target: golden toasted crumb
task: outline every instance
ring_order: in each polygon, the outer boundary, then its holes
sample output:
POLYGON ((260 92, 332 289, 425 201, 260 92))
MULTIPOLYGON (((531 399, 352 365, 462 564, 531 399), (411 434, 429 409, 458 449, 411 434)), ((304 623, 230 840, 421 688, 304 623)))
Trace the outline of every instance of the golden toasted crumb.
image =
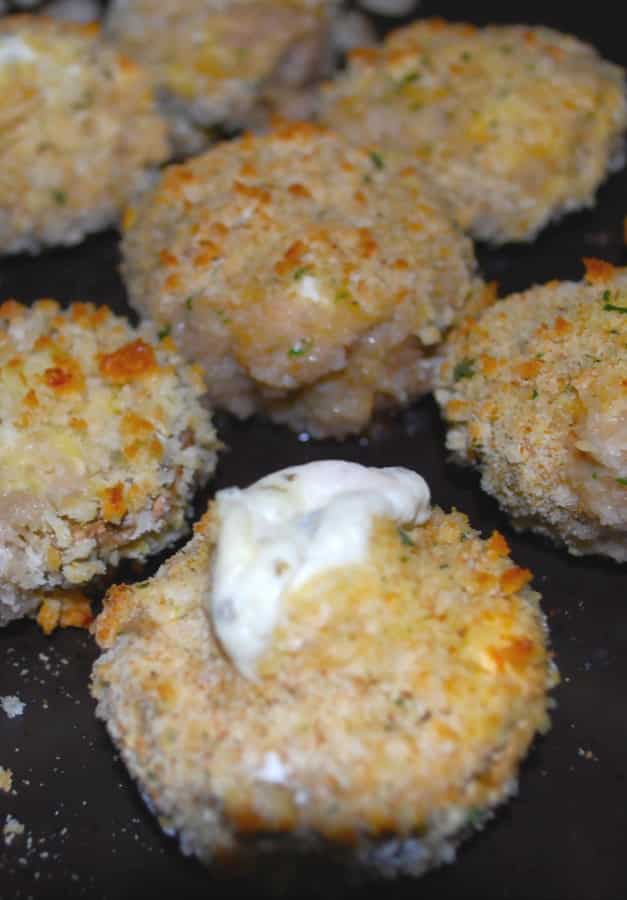
POLYGON ((78 243, 86 234, 114 223, 134 191, 146 183, 150 169, 165 160, 169 153, 165 124, 156 111, 149 82, 140 69, 100 41, 97 27, 56 22, 43 16, 18 15, 0 18, 0 124, 3 132, 0 147, 0 253, 35 252, 47 245, 78 243))
POLYGON ((362 429, 378 409, 403 405, 428 390, 442 337, 473 295, 482 295, 471 244, 451 223, 440 201, 412 165, 397 170, 378 155, 354 149, 331 133, 310 124, 282 125, 263 137, 248 136, 218 146, 202 156, 166 169, 158 186, 135 206, 123 240, 123 271, 133 305, 173 330, 187 354, 204 365, 211 402, 243 417, 258 411, 299 431, 307 430, 316 436, 344 436, 362 429))
POLYGON ((464 320, 450 338, 436 394, 450 426, 447 445, 459 462, 476 464, 482 472, 482 487, 495 496, 520 528, 531 528, 564 543, 572 553, 601 553, 623 562, 627 555, 627 271, 600 260, 588 259, 583 282, 552 282, 498 302, 475 317, 464 320), (485 366, 487 352, 494 364, 485 366))
POLYGON ((472 823, 486 820, 492 808, 514 791, 517 766, 536 731, 547 728, 547 689, 556 682, 537 594, 528 587, 530 573, 513 565, 501 534, 483 542, 462 515, 434 510, 428 524, 402 529, 388 519, 375 520, 366 563, 318 574, 285 600, 283 614, 254 682, 242 676, 216 642, 204 605, 210 587, 216 529, 215 508, 211 506, 191 542, 146 582, 112 588, 93 630, 105 652, 94 667, 93 686, 98 711, 164 829, 177 832, 184 850, 207 863, 227 857, 240 863, 287 850, 296 857, 323 851, 346 864, 389 875, 402 872, 416 875, 454 856, 454 847, 472 823))
POLYGON ((1 790, 7 793, 11 792, 13 783, 12 778, 13 774, 11 770, 7 768, 0 766, 0 790, 1 790))
POLYGON ((90 600, 81 591, 74 590, 70 591, 53 591, 45 596, 37 614, 37 623, 45 634, 49 635, 58 627, 73 627, 89 629, 94 617, 92 612, 90 600))
POLYGON ((594 48, 570 36, 543 27, 495 26, 481 28, 434 19, 419 21, 391 33, 380 48, 352 54, 347 71, 325 89, 321 103, 321 119, 357 143, 385 153, 395 152, 420 162, 450 200, 457 221, 475 237, 496 243, 532 239, 550 220, 573 209, 593 204, 595 191, 607 173, 624 162, 622 135, 627 125, 627 102, 622 69, 601 59, 594 48))
POLYGON ((307 89, 332 70, 332 26, 336 13, 336 3, 329 0, 180 0, 175 4, 166 4, 153 0, 115 0, 109 7, 105 22, 105 33, 113 44, 145 65, 159 91, 163 106, 177 137, 197 152, 203 142, 203 134, 193 130, 193 125, 205 127, 218 124, 234 127, 250 126, 252 121, 262 123, 277 109, 297 109, 307 102, 307 89))
POLYGON ((0 624, 40 608, 38 620, 46 634, 58 626, 88 627, 91 617, 89 602, 77 588, 116 565, 120 557, 143 559, 182 536, 195 488, 209 476, 215 464, 216 437, 207 411, 200 401, 205 388, 196 370, 184 364, 172 344, 158 338, 150 323, 135 329, 107 309, 79 302, 64 310, 53 300, 38 301, 31 309, 9 300, 0 305, 0 624))

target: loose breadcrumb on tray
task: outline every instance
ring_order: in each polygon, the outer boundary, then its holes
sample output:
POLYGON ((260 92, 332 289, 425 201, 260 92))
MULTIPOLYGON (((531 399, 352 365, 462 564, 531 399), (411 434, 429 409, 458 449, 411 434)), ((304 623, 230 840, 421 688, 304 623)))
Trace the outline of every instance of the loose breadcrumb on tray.
POLYGON ((0 766, 0 790, 1 790, 7 793, 11 792, 13 784, 13 774, 11 770, 7 768, 0 766))
POLYGON ((0 705, 7 717, 11 719, 21 716, 25 708, 26 704, 14 695, 6 695, 0 698, 0 705))

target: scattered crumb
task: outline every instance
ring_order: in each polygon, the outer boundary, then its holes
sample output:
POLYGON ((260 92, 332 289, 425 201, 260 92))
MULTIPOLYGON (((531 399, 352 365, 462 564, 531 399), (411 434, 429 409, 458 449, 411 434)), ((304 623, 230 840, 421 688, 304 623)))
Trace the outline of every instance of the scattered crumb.
POLYGON ((6 695, 0 698, 0 705, 8 718, 14 718, 22 715, 26 704, 20 700, 16 695, 6 695))
POLYGON ((93 616, 89 599, 79 590, 61 590, 49 594, 42 604, 37 615, 37 622, 44 634, 49 635, 58 627, 74 627, 87 629, 93 620, 93 616))
POLYGON ((12 777, 13 773, 10 769, 0 766, 0 790, 4 791, 8 793, 12 790, 12 777))
POLYGON ((597 756, 590 750, 579 747, 577 752, 579 756, 589 761, 593 761, 598 762, 599 760, 597 756))
POLYGON ((6 821, 3 829, 4 841, 7 846, 11 844, 16 836, 21 836, 24 832, 24 825, 11 815, 7 814, 6 821))

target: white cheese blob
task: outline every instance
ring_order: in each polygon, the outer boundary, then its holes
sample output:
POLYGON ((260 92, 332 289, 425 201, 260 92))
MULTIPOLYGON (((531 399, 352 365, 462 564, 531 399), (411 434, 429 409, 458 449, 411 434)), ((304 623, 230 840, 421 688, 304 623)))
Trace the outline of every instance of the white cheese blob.
POLYGON ((306 299, 310 300, 315 303, 319 303, 324 299, 320 293, 318 279, 310 275, 305 274, 301 279, 299 283, 299 290, 301 295, 306 299))
POLYGON ((349 566, 365 561, 373 518, 379 515, 407 525, 424 523, 429 516, 430 493, 426 482, 414 472, 398 467, 376 469, 342 461, 321 461, 279 471, 262 479, 246 489, 230 488, 216 494, 219 527, 212 587, 206 602, 215 632, 223 648, 243 676, 255 678, 257 661, 267 648, 280 617, 284 597, 314 576, 332 568, 349 566))
POLYGON ((20 36, 12 35, 0 36, 0 66, 6 64, 18 62, 31 61, 35 59, 37 55, 33 50, 20 36))

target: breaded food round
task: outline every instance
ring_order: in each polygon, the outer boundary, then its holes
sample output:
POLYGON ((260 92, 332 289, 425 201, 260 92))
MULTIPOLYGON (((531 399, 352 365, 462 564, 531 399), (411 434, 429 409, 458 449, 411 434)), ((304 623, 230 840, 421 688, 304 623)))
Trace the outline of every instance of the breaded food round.
POLYGON ((627 271, 596 260, 588 260, 584 282, 551 282, 498 302, 478 317, 465 320, 450 338, 436 394, 450 426, 447 444, 457 462, 475 464, 481 471, 483 488, 498 499, 518 529, 530 528, 566 546, 572 554, 596 553, 627 561, 627 271))
POLYGON ((624 163, 622 134, 627 126, 627 102, 622 69, 601 59, 593 47, 545 27, 495 26, 479 29, 471 25, 427 19, 393 32, 379 49, 370 48, 353 52, 347 72, 325 88, 321 102, 321 119, 357 143, 385 152, 388 147, 422 163, 451 201, 457 221, 479 239, 495 243, 532 239, 550 220, 579 207, 593 205, 595 192, 608 171, 624 163))
POLYGON ((330 32, 334 3, 329 0, 188 0, 165 4, 157 0, 114 0, 107 13, 106 28, 110 39, 132 57, 142 62, 151 73, 170 114, 181 113, 200 126, 222 125, 228 127, 248 125, 260 106, 270 104, 285 92, 297 91, 330 72, 330 32))
POLYGON ((469 295, 483 286, 476 278, 472 245, 448 218, 441 203, 413 167, 393 171, 382 156, 355 149, 331 133, 308 124, 284 125, 270 134, 221 144, 203 155, 167 169, 155 189, 128 211, 122 247, 123 272, 133 307, 172 329, 181 348, 204 366, 212 403, 243 418, 257 412, 315 436, 343 436, 364 428, 376 408, 400 405, 429 390, 441 337, 460 314, 469 295))
POLYGON ((104 653, 94 666, 92 687, 98 712, 163 829, 177 835, 184 853, 197 855, 204 863, 225 861, 246 867, 263 861, 301 864, 313 857, 379 875, 420 874, 435 865, 454 860, 456 843, 491 816, 492 809, 515 791, 518 765, 536 732, 547 728, 547 691, 557 677, 547 651, 545 625, 528 572, 513 565, 501 534, 482 541, 462 514, 434 509, 427 524, 403 527, 386 517, 374 518, 364 563, 328 570, 306 581, 285 600, 284 612, 254 679, 243 677, 219 646, 204 604, 214 573, 218 520, 214 503, 196 529, 194 539, 144 584, 112 588, 94 628, 104 653))
POLYGON ((135 329, 105 308, 80 303, 62 311, 54 300, 40 300, 31 309, 10 300, 0 305, 0 624, 36 611, 48 595, 83 586, 125 557, 140 560, 178 540, 187 530, 186 520, 195 488, 207 478, 215 466, 217 442, 208 412, 199 400, 205 389, 199 372, 182 361, 169 338, 159 341, 149 323, 135 329))
POLYGON ((0 20, 0 126, 3 134, 0 149, 0 253, 35 252, 48 245, 75 244, 87 234, 113 224, 134 191, 145 185, 152 169, 169 155, 165 124, 156 111, 149 82, 136 65, 99 41, 97 25, 80 25, 59 22, 39 16, 11 16, 0 20))

